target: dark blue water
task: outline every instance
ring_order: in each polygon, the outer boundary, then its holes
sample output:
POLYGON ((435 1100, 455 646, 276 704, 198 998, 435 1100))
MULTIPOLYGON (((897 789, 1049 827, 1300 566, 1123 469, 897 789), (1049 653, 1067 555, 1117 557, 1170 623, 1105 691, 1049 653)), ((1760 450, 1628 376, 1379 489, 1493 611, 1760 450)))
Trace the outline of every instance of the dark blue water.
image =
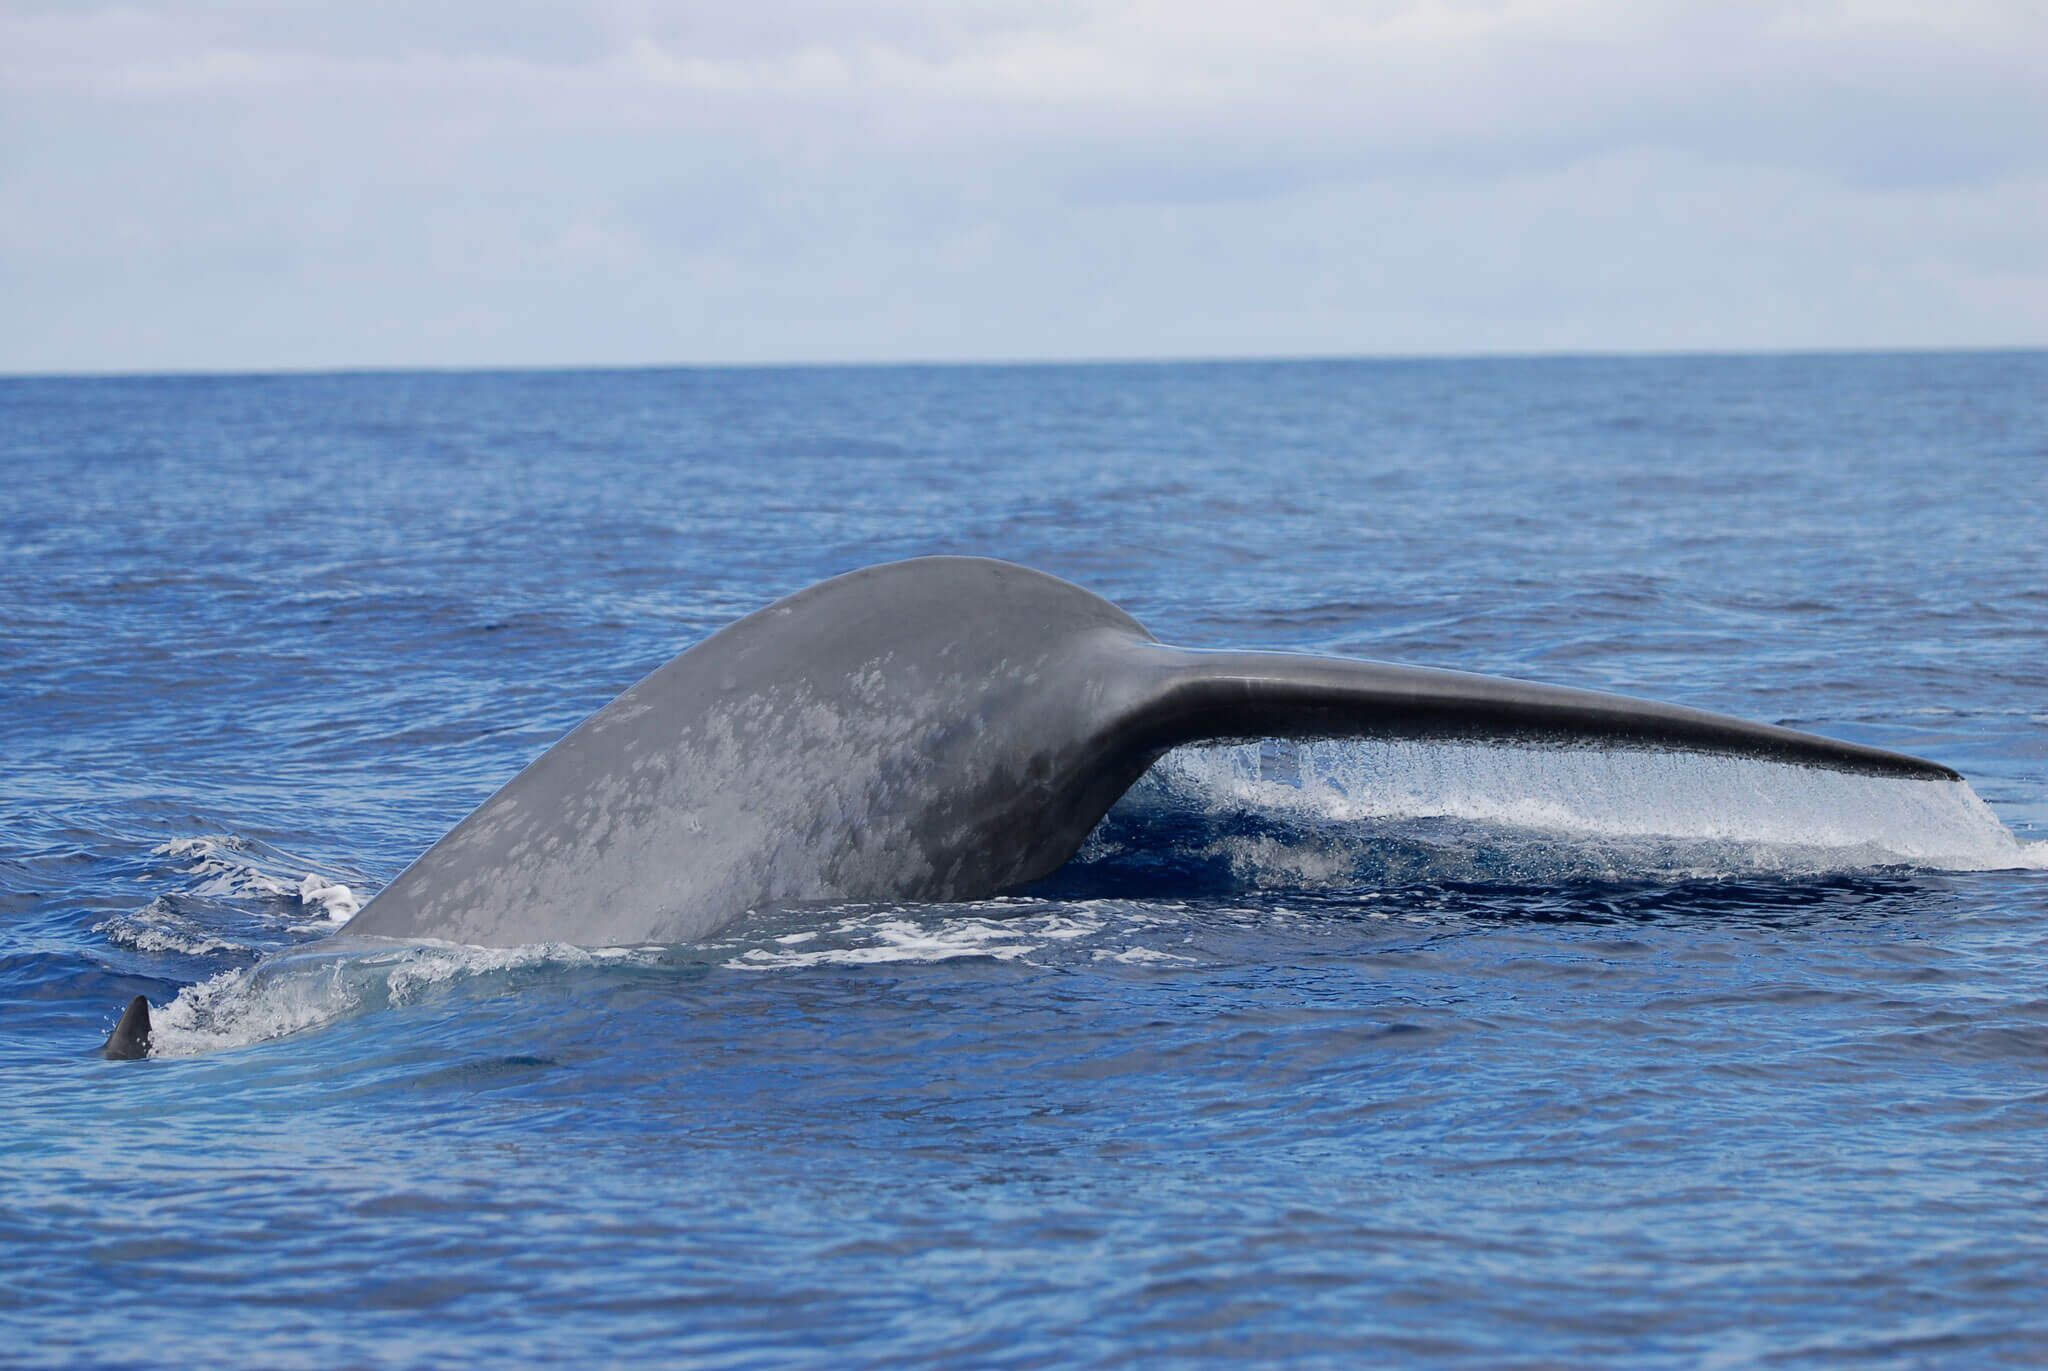
POLYGON ((927 1364, 2024 1365, 2048 1359, 2048 588, 2048 354, 0 381, 0 1362, 464 1365, 503 1359, 841 1366, 927 1364), (758 914, 706 945, 626 952, 366 948, 332 931, 419 851, 575 722, 677 650, 772 598, 858 565, 934 551, 999 555, 1070 578, 1123 604, 1167 641, 1378 656, 1650 695, 1923 754, 1963 770, 1969 788, 1675 757, 1358 744, 1192 751, 1170 757, 1042 891, 987 903, 758 914), (127 1064, 94 1055, 123 1001, 140 992, 158 1008, 157 1056, 127 1064))

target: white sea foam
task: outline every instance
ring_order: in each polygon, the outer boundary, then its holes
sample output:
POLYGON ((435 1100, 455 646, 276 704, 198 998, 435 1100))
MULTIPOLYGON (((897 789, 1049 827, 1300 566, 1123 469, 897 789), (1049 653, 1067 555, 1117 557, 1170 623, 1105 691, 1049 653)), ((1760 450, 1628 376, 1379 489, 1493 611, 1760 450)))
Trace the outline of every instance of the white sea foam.
POLYGON ((1092 953, 1095 960, 1129 965, 1194 964, 1197 959, 1177 954, 1167 953, 1142 946, 1134 946, 1123 950, 1097 949, 1092 953))
POLYGON ((870 965, 893 962, 934 962, 972 956, 1014 961, 1036 951, 1048 941, 1086 936, 1094 928, 1068 916, 1054 916, 996 921, 978 916, 927 923, 893 914, 847 917, 813 937, 777 938, 775 948, 756 946, 745 949, 725 962, 727 969, 757 971, 828 965, 870 965))
POLYGON ((301 879, 296 895, 302 906, 321 911, 326 921, 335 924, 345 923, 359 911, 360 903, 349 886, 328 880, 315 873, 307 873, 301 879))
POLYGON ((815 928, 774 936, 746 932, 700 945, 729 970, 756 972, 825 966, 867 966, 890 963, 925 963, 971 958, 1026 962, 1048 953, 1066 961, 1082 956, 1139 962, 1165 956, 1124 945, 1173 921, 1170 908, 1117 900, 1090 900, 1052 905, 1024 899, 1001 899, 957 907, 958 913, 941 913, 938 906, 808 910, 802 917, 818 920, 815 928))

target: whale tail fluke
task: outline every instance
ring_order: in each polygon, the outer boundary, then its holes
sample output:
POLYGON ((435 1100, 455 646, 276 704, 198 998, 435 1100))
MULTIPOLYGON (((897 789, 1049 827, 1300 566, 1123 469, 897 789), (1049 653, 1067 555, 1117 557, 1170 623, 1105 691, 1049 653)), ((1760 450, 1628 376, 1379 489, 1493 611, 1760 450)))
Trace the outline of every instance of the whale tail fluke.
POLYGON ((152 1027, 148 1002, 144 996, 137 995, 129 1003, 116 1026, 103 1045, 102 1053, 108 1060, 132 1060, 147 1057, 151 1045, 152 1027))
POLYGON ((1394 663, 1255 652, 1191 652, 1155 643, 1133 643, 1125 652, 1132 663, 1148 662, 1156 683, 1132 710, 1128 726, 1154 744, 1266 737, 1374 737, 1669 749, 1734 756, 1900 779, 1959 781, 1962 776, 1946 766, 1908 755, 1681 706, 1594 691, 1394 663))

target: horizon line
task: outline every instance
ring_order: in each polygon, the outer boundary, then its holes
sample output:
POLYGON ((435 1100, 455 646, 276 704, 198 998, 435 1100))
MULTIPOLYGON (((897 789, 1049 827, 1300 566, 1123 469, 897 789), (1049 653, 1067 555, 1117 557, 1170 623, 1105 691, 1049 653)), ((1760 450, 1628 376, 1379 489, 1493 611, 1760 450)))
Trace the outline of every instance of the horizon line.
POLYGON ((347 364, 265 368, 232 366, 171 369, 117 368, 0 371, 0 382, 64 380, 234 379, 417 375, 611 374, 645 372, 730 372, 900 370, 969 370, 1330 364, 1334 363, 1411 363, 1759 359, 2013 355, 2048 352, 2048 343, 1925 346, 1826 346, 1779 348, 1686 348, 1534 350, 1514 349, 1437 352, 1296 353, 1073 357, 908 358, 889 360, 674 361, 601 363, 347 364))

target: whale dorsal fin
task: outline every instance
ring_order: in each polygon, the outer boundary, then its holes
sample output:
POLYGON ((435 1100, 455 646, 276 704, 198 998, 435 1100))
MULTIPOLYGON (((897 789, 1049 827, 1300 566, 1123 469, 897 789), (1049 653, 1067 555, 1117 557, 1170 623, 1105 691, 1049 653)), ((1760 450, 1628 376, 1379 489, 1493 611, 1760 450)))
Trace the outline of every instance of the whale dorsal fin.
POLYGON ((151 1046, 152 1028, 149 1006, 145 997, 138 995, 132 998, 114 1029, 101 1047, 103 1056, 111 1060, 132 1060, 147 1057, 151 1046))

